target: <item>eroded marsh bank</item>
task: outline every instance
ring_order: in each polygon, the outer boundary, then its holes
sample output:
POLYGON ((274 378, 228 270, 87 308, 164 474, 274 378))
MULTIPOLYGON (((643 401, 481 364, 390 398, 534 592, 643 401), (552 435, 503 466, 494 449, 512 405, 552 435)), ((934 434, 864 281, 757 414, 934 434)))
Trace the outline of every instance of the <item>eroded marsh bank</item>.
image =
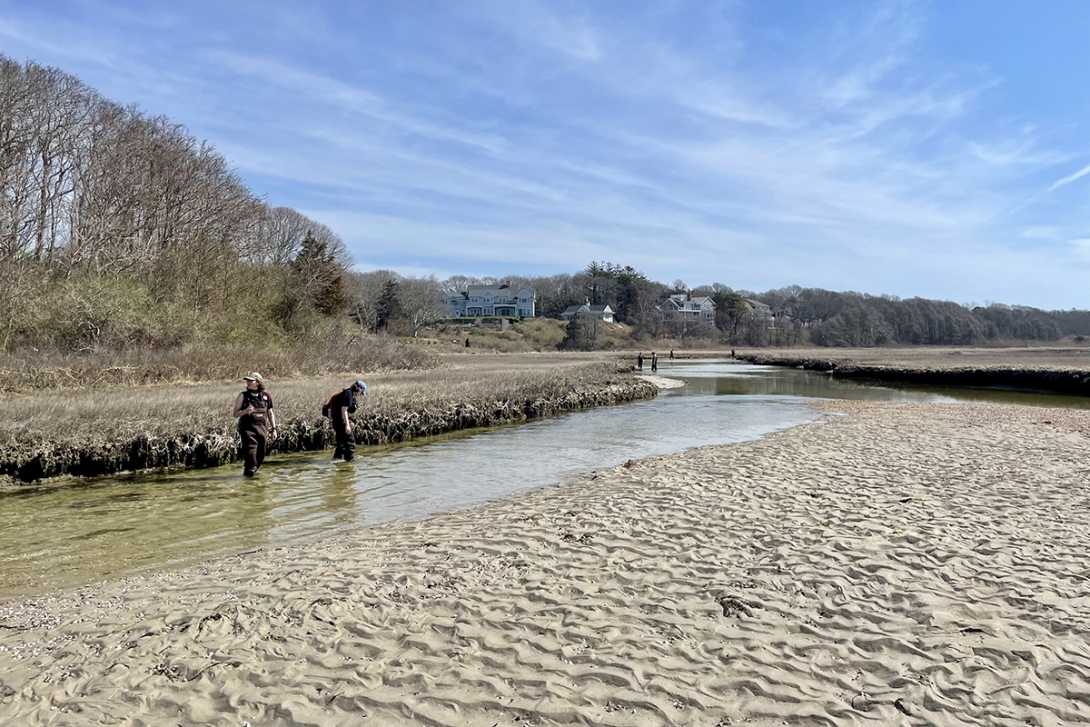
MULTIPOLYGON (((237 437, 229 411, 240 384, 226 383, 210 385, 138 387, 97 391, 5 397, 0 402, 0 483, 11 485, 64 476, 93 476, 150 468, 218 466, 237 460, 237 437)), ((471 428, 519 421, 590 407, 653 397, 658 391, 652 384, 632 376, 626 367, 610 359, 569 356, 507 357, 501 362, 488 357, 468 357, 429 372, 399 372, 366 377, 373 387, 355 416, 357 440, 363 444, 383 444, 471 428)), ((332 444, 332 430, 320 414, 321 403, 349 382, 346 377, 268 382, 278 415, 279 435, 271 450, 280 453, 322 449, 332 444)))
POLYGON ((995 349, 963 348, 876 349, 782 349, 739 352, 738 358, 759 365, 786 366, 830 373, 836 377, 875 381, 921 385, 1008 389, 1045 392, 1090 397, 1090 348, 1017 348, 995 349))

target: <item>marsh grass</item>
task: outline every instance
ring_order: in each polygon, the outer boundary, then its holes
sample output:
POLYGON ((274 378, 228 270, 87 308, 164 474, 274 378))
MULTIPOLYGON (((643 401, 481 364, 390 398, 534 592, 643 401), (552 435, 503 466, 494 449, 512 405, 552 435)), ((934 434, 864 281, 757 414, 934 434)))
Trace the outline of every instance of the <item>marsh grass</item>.
POLYGON ((471 339, 471 349, 504 352, 555 351, 564 338, 566 322, 542 318, 532 318, 511 324, 505 332, 490 326, 449 326, 441 329, 434 335, 444 341, 453 333, 455 340, 471 339))
POLYGON ((22 392, 123 387, 168 383, 179 384, 236 380, 246 373, 256 370, 272 378, 284 379, 361 371, 417 370, 434 368, 438 362, 436 355, 419 347, 404 346, 392 337, 363 335, 349 331, 334 331, 320 340, 297 344, 281 349, 241 345, 195 345, 171 349, 139 349, 66 354, 25 350, 14 354, 0 353, 0 392, 22 392))
MULTIPOLYGON (((454 323, 445 324, 426 330, 427 337, 441 345, 444 351, 519 353, 535 352, 546 353, 559 351, 565 339, 568 325, 566 321, 544 318, 532 318, 512 323, 505 331, 494 324, 476 324, 454 323), (468 338, 471 345, 465 349, 464 342, 468 338)), ((633 339, 631 326, 619 323, 604 323, 599 327, 596 351, 610 352, 635 348, 641 345, 633 339)))
MULTIPOLYGON (((17 482, 66 475, 98 475, 147 467, 212 466, 235 460, 237 441, 231 409, 241 383, 208 385, 163 385, 104 390, 54 392, 31 395, 8 395, 0 399, 0 475, 17 482)), ((492 357, 465 357, 440 370, 368 374, 369 391, 354 419, 360 443, 377 444, 542 416, 580 408, 654 396, 653 387, 635 378, 613 361, 529 355, 522 361, 492 357)), ((321 405, 333 394, 347 386, 357 374, 333 377, 280 381, 268 378, 268 389, 273 397, 280 436, 272 451, 296 451, 323 448, 332 442, 329 422, 320 416, 321 405)))

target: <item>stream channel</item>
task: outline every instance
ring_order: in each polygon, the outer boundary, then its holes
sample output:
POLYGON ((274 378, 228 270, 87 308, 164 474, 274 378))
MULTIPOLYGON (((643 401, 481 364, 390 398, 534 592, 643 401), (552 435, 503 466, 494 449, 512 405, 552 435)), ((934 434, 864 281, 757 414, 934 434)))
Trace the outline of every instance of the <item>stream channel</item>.
POLYGON ((358 448, 354 463, 333 463, 331 450, 272 456, 253 481, 241 477, 241 465, 167 473, 140 473, 0 492, 0 601, 83 585, 100 579, 182 566, 219 556, 329 537, 389 521, 413 520, 560 483, 584 473, 638 459, 709 445, 749 440, 816 419, 820 413, 808 404, 815 399, 853 399, 942 402, 973 400, 1090 408, 1090 399, 1014 392, 874 386, 839 380, 820 373, 719 360, 660 361, 658 375, 684 381, 686 386, 662 391, 656 399, 594 409, 521 424, 467 431, 390 446, 358 448))

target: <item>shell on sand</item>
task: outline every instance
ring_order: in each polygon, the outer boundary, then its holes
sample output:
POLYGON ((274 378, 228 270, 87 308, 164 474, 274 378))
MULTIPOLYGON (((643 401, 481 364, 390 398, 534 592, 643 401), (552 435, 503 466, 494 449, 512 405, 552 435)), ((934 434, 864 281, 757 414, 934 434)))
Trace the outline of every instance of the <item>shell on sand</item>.
POLYGON ((117 581, 0 607, 0 724, 433 725, 553 724, 642 725, 808 724, 1052 725, 1090 722, 1090 593, 1085 551, 1090 524, 1090 413, 991 405, 838 403, 829 406, 848 413, 753 442, 713 447, 631 463, 557 487, 420 522, 380 526, 334 542, 248 554, 185 570, 117 581))

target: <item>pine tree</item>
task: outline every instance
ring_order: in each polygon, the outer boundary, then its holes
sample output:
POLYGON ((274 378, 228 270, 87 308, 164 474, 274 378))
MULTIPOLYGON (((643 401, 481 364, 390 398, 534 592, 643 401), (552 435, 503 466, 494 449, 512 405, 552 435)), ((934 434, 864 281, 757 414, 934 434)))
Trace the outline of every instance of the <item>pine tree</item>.
POLYGON ((304 296, 319 313, 326 316, 335 316, 344 311, 348 304, 343 277, 343 268, 329 250, 326 242, 319 240, 308 230, 301 244, 300 249, 291 264, 294 275, 302 290, 304 296))
POLYGON ((375 326, 377 330, 385 330, 390 320, 395 314, 398 308, 398 301, 399 287, 397 282, 392 280, 385 283, 377 304, 376 319, 375 326))

